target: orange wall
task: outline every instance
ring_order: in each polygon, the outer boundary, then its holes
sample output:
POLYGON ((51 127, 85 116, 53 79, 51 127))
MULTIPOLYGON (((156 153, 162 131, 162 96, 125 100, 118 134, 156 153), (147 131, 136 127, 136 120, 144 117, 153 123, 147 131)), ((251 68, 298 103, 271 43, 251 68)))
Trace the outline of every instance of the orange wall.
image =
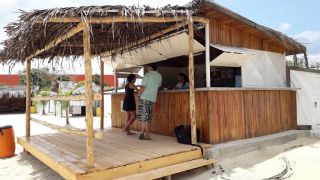
MULTIPOLYGON (((104 82, 108 84, 111 87, 115 86, 114 85, 114 76, 112 75, 104 75, 104 82)), ((86 80, 85 79, 85 75, 69 75, 71 81, 77 82, 82 81, 86 80)))
POLYGON ((20 75, 1 75, 0 73, 0 84, 3 85, 9 85, 11 86, 18 85, 18 83, 20 79, 20 75))
MULTIPOLYGON (((18 85, 20 79, 20 75, 14 75, 0 74, 0 84, 3 85, 8 85, 13 86, 18 85)), ((104 82, 108 84, 109 86, 113 87, 114 85, 114 76, 112 75, 104 75, 104 82)), ((84 75, 67 75, 69 76, 71 81, 77 82, 82 81, 86 78, 85 77, 84 75)))

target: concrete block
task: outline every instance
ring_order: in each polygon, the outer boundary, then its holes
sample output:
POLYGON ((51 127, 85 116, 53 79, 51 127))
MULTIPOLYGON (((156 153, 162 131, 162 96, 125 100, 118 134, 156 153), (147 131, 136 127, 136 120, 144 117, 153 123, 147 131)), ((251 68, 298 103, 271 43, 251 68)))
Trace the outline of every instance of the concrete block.
POLYGON ((320 130, 320 124, 316 124, 318 125, 312 125, 312 130, 320 130))
POLYGON ((296 139, 304 137, 308 137, 311 135, 310 134, 309 130, 289 130, 291 131, 287 131, 275 134, 259 137, 253 138, 234 141, 229 142, 215 145, 211 148, 206 150, 206 156, 210 158, 221 160, 227 158, 231 158, 235 156, 253 151, 263 149, 269 146, 284 144, 296 139))

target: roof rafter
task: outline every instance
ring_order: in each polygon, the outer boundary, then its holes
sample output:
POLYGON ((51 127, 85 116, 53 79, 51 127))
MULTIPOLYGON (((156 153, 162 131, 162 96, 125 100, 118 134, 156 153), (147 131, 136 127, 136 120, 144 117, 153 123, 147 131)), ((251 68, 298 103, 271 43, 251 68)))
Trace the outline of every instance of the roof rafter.
POLYGON ((182 27, 186 25, 187 25, 186 21, 182 21, 182 22, 176 24, 166 29, 162 30, 161 31, 154 34, 149 37, 141 39, 142 40, 137 41, 137 43, 124 47, 117 49, 114 50, 110 52, 105 52, 99 55, 103 56, 108 57, 106 56, 111 56, 113 52, 121 51, 126 49, 130 49, 136 46, 138 46, 148 41, 159 37, 163 35, 172 31, 177 30, 182 27))
MULTIPOLYGON (((160 23, 173 22, 186 21, 187 17, 186 16, 166 17, 145 17, 135 18, 127 16, 115 16, 113 17, 99 17, 101 18, 92 17, 87 19, 83 19, 80 17, 57 17, 51 18, 44 20, 36 20, 35 23, 80 23, 85 21, 88 23, 102 24, 113 23, 119 23, 123 22, 134 23, 160 23)), ((193 18, 195 22, 207 22, 208 20, 202 17, 198 17, 194 16, 196 17, 191 17, 193 18)))
POLYGON ((43 48, 38 50, 26 58, 26 60, 29 60, 42 53, 54 47, 58 44, 67 39, 73 36, 84 29, 84 23, 80 22, 78 25, 73 28, 70 29, 67 33, 60 36, 56 38, 50 42, 43 48))

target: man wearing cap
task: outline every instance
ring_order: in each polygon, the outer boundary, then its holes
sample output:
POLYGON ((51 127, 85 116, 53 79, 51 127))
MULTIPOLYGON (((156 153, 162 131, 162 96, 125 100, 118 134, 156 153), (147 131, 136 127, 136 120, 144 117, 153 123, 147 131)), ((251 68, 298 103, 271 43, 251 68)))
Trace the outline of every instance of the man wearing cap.
POLYGON ((140 123, 142 123, 141 133, 139 137, 140 140, 150 140, 150 127, 152 119, 154 106, 155 102, 156 102, 158 90, 160 87, 162 82, 162 78, 161 74, 157 72, 157 65, 155 64, 151 64, 146 66, 147 72, 144 77, 142 81, 140 89, 138 95, 139 98, 140 96, 140 103, 138 107, 137 120, 142 122, 140 123))

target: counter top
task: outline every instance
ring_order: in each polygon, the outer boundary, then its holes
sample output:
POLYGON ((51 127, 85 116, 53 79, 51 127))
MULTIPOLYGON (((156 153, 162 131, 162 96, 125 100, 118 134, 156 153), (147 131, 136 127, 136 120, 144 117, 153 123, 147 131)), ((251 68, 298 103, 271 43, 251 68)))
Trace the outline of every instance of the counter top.
MULTIPOLYGON (((283 87, 254 87, 236 88, 231 88, 223 87, 219 88, 217 87, 214 87, 210 88, 196 88, 195 91, 200 91, 198 92, 205 91, 247 91, 253 90, 257 91, 270 90, 286 90, 295 91, 299 89, 297 88, 283 87)), ((185 92, 189 92, 188 88, 183 90, 159 90, 159 93, 174 93, 185 92)), ((110 93, 113 94, 124 94, 124 92, 119 92, 117 93, 110 93)))

